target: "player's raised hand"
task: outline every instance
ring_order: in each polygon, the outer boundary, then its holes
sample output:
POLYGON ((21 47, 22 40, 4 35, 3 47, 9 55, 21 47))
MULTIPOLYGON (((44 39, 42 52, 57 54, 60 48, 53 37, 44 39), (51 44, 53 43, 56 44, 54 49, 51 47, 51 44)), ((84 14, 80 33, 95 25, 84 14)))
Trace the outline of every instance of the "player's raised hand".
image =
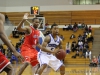
POLYGON ((28 13, 25 13, 23 17, 24 20, 27 20, 29 15, 28 13))

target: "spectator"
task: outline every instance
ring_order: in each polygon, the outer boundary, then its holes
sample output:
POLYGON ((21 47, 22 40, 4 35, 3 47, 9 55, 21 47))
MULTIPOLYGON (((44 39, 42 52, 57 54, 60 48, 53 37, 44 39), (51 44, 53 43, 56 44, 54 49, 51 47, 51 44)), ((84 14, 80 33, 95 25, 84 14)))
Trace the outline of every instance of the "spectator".
POLYGON ((88 56, 91 61, 91 51, 89 50, 87 50, 86 55, 86 59, 88 56))
POLYGON ((90 38, 91 34, 91 32, 88 32, 87 35, 87 39, 90 38))
POLYGON ((81 41, 78 42, 79 51, 82 50, 83 50, 83 42, 81 41))
POLYGON ((68 28, 66 24, 63 28, 63 32, 65 30, 68 30, 68 28))
POLYGON ((85 28, 85 31, 88 32, 88 26, 86 24, 85 28))
POLYGON ((76 51, 76 52, 75 56, 79 56, 79 51, 76 51))
POLYGON ((78 28, 80 29, 81 27, 82 29, 81 24, 79 21, 78 28))
POLYGON ((94 67, 97 67, 98 61, 98 59, 94 56, 93 55, 92 63, 94 67))
POLYGON ((78 39, 78 41, 83 41, 83 38, 81 34, 79 34, 78 39))
POLYGON ((45 25, 45 29, 46 29, 50 26, 49 25, 47 22, 45 25))
POLYGON ((63 35, 60 35, 60 37, 63 41, 64 39, 63 35))
POLYGON ((69 54, 71 50, 70 49, 70 44, 69 41, 66 45, 66 53, 69 54))
POLYGON ((68 25, 68 30, 73 30, 73 28, 71 24, 68 25))
POLYGON ((87 48, 85 47, 84 46, 81 57, 84 56, 85 59, 86 56, 87 48))
POLYGON ((76 22, 75 23, 73 27, 73 31, 76 32, 78 30, 78 26, 76 22))
POLYGON ((85 24, 83 22, 81 25, 82 29, 86 28, 85 27, 85 24))
POLYGON ((71 48, 72 52, 76 51, 77 49, 76 50, 77 46, 76 43, 72 43, 71 48))
POLYGON ((85 41, 84 46, 86 49, 89 49, 88 43, 86 42, 85 41))
POLYGON ((9 23, 9 19, 7 15, 5 13, 5 22, 8 23, 9 23))
POLYGON ((91 41, 93 45, 94 37, 92 35, 87 39, 89 43, 91 41))
POLYGON ((92 32, 92 27, 90 25, 88 30, 90 31, 88 32, 92 32))
POLYGON ((100 66, 100 53, 98 56, 98 63, 100 66))
POLYGON ((17 31, 17 27, 16 27, 12 30, 17 31))
POLYGON ((75 37, 75 35, 73 33, 70 37, 70 39, 76 38, 75 37))

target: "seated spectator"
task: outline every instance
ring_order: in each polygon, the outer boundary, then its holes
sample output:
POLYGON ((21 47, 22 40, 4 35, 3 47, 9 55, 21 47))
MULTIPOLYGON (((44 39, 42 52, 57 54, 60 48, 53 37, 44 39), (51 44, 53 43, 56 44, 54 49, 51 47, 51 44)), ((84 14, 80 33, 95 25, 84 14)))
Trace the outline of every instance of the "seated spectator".
POLYGON ((66 45, 66 53, 69 54, 71 50, 70 51, 70 46, 71 48, 69 41, 66 45))
POLYGON ((83 38, 81 34, 79 34, 78 39, 78 41, 83 41, 83 38))
POLYGON ((79 21, 78 28, 80 29, 81 27, 82 29, 81 24, 79 21))
POLYGON ((63 28, 63 30, 68 30, 68 26, 66 24, 63 28))
POLYGON ((12 54, 12 52, 8 46, 7 51, 7 58, 11 58, 12 54))
POLYGON ((73 28, 71 24, 68 25, 68 30, 73 30, 73 28))
POLYGON ((45 29, 46 29, 50 26, 49 25, 47 22, 45 25, 45 29))
POLYGON ((91 32, 88 32, 87 35, 87 39, 90 38, 91 34, 91 32))
POLYGON ((83 22, 81 25, 82 29, 86 28, 85 27, 85 24, 83 22))
POLYGON ((73 31, 76 32, 78 29, 78 25, 75 23, 73 27, 73 31))
POLYGON ((84 46, 81 57, 84 56, 84 58, 85 58, 87 50, 86 46, 85 48, 84 46))
POLYGON ((76 52, 75 56, 79 56, 79 51, 76 51, 76 52))
POLYGON ((94 37, 91 35, 87 40, 89 43, 91 41, 93 45, 94 37))
POLYGON ((63 35, 60 35, 60 37, 63 41, 64 39, 63 35))
POLYGON ((77 44, 76 43, 72 43, 71 48, 72 52, 73 52, 77 50, 77 44))
POLYGON ((24 35, 23 35, 20 40, 21 44, 23 43, 25 38, 24 35))
POLYGON ((14 31, 17 31, 17 27, 16 28, 15 26, 14 31))
POLYGON ((70 39, 76 38, 75 37, 75 35, 73 33, 70 37, 70 39))
POLYGON ((88 32, 88 26, 86 24, 85 28, 85 31, 88 32))
POLYGON ((98 63, 100 66, 100 53, 98 56, 98 63))
POLYGON ((89 46, 87 42, 85 42, 83 46, 84 47, 87 49, 89 49, 89 46))
POLYGON ((92 27, 90 25, 88 29, 90 33, 91 31, 92 33, 92 27))
POLYGON ((72 55, 72 58, 77 58, 75 57, 79 56, 79 51, 76 51, 76 53, 73 57, 72 55))
POLYGON ((87 50, 86 54, 86 58, 90 57, 89 58, 91 61, 91 51, 89 50, 87 50))
POLYGON ((94 56, 93 55, 92 63, 94 67, 97 67, 98 61, 98 59, 94 56))
POLYGON ((78 42, 79 51, 82 50, 83 50, 83 42, 81 41, 78 42))
POLYGON ((9 23, 9 19, 7 15, 5 13, 5 22, 8 23, 9 23))

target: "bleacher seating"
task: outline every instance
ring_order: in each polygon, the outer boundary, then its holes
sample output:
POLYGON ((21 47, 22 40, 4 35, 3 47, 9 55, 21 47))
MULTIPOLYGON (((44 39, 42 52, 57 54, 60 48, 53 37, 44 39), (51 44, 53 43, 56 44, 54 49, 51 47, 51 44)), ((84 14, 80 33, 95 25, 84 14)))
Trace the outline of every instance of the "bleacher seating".
MULTIPOLYGON (((40 12, 41 15, 42 13, 45 18, 45 22, 48 22, 50 25, 54 23, 54 22, 60 25, 71 24, 69 23, 74 24, 75 22, 79 23, 77 22, 82 22, 83 23, 84 22, 86 24, 100 24, 100 20, 99 22, 100 18, 100 13, 99 15, 100 11, 99 10, 97 11, 48 11, 42 12, 44 11, 40 12)), ((6 12, 7 16, 9 17, 10 21, 16 25, 19 25, 17 24, 21 21, 24 14, 25 13, 27 12, 6 12)), ((29 17, 33 17, 31 14, 29 17)), ((29 13, 28 11, 27 13, 29 13)))
MULTIPOLYGON (((77 41, 77 38, 79 34, 83 34, 83 30, 79 29, 78 31, 74 33, 73 31, 63 31, 63 29, 60 29, 60 35, 61 33, 64 37, 64 40, 62 45, 65 50, 65 47, 67 46, 65 46, 67 42, 73 43, 71 42, 75 40, 77 41), (75 34, 76 38, 70 39, 71 34, 75 34)), ((71 58, 75 53, 76 52, 72 52, 68 54, 67 53, 65 60, 64 58, 64 63, 67 64, 89 64, 90 60, 89 62, 89 59, 82 58, 78 57, 75 59, 71 58)), ((18 38, 13 38, 11 34, 9 37, 9 38, 12 42, 12 44, 14 44, 14 47, 18 41, 19 43, 19 39, 21 38, 21 36, 18 38)), ((92 43, 89 43, 89 50, 93 49, 92 48, 92 43)), ((93 31, 94 33, 94 28, 93 31)), ((94 34, 93 32, 92 34, 94 34)))

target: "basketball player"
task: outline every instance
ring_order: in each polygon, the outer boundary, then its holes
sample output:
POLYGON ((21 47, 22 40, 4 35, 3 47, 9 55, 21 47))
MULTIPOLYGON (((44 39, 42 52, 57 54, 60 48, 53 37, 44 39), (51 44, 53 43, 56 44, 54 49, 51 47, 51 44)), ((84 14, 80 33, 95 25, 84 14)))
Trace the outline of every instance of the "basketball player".
MULTIPOLYGON (((5 33, 4 29, 4 25, 3 25, 5 21, 5 19, 4 15, 0 13, 0 39, 8 46, 15 56, 19 58, 19 59, 23 59, 21 55, 17 52, 11 43, 10 43, 8 38, 6 34, 5 33)), ((13 67, 8 59, 0 52, 0 72, 4 71, 8 74, 6 75, 15 75, 14 72, 13 67)))
POLYGON ((21 75, 22 73, 29 64, 32 64, 30 65, 35 66, 37 63, 38 65, 37 55, 38 51, 35 49, 38 42, 38 39, 40 35, 39 29, 38 31, 37 29, 39 25, 39 19, 37 18, 33 18, 32 21, 33 25, 21 28, 23 27, 20 26, 22 26, 24 22, 28 19, 28 13, 26 13, 23 18, 23 19, 20 23, 17 28, 17 30, 22 31, 26 32, 25 33, 25 38, 24 42, 21 47, 21 53, 22 55, 25 59, 24 63, 20 69, 18 75, 21 75))
POLYGON ((62 48, 61 46, 61 42, 62 42, 59 36, 58 35, 59 29, 58 25, 55 24, 51 26, 51 31, 52 33, 45 37, 45 39, 42 45, 41 47, 40 45, 41 50, 38 54, 38 59, 40 66, 40 67, 36 73, 36 75, 41 75, 43 71, 46 67, 48 65, 56 71, 60 68, 60 74, 63 75, 65 74, 65 67, 61 61, 54 56, 54 55, 58 50, 62 48))

